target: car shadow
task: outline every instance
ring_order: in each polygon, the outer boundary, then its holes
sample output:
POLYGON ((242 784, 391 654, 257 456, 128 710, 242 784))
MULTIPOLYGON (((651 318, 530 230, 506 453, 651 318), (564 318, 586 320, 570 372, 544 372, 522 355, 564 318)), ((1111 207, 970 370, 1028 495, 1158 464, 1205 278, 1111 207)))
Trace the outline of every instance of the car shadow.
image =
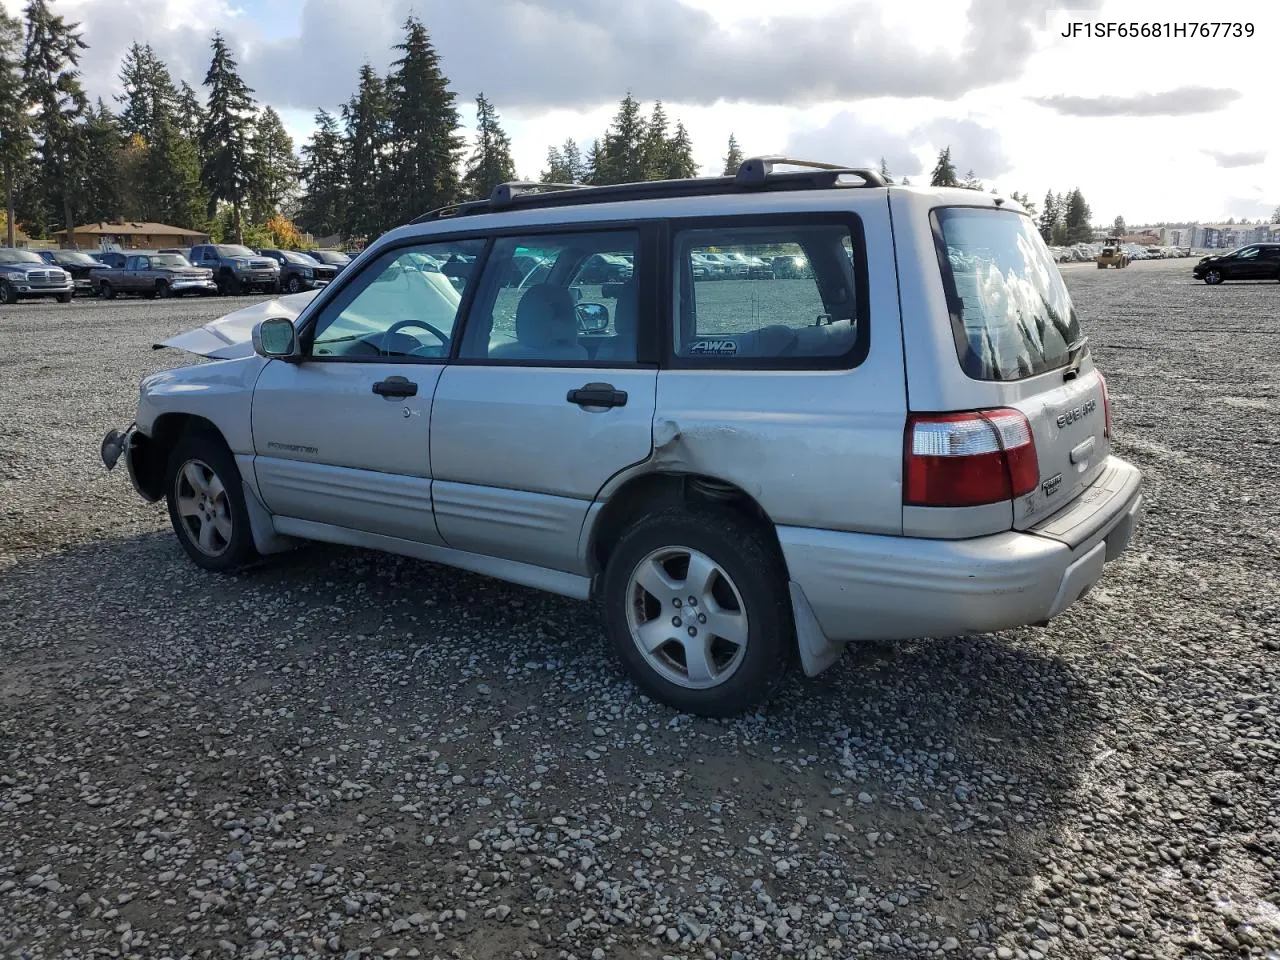
MULTIPOLYGON (((486 829, 498 818, 604 806, 639 839, 656 824, 677 832, 689 817, 716 824, 720 837, 755 865, 739 879, 766 878, 775 895, 803 895, 819 874, 897 894, 954 923, 959 936, 970 923, 998 927, 997 905, 1027 892, 1046 849, 1062 841, 1070 802, 1089 777, 1101 720, 1099 706, 1080 667, 1047 651, 1038 631, 852 647, 838 664, 814 680, 794 669, 770 704, 750 716, 714 721, 676 713, 643 697, 621 674, 594 607, 409 558, 311 544, 229 577, 196 570, 167 531, 107 540, 19 560, 0 577, 0 617, 15 627, 0 642, 6 680, 0 687, 0 717, 49 724, 57 739, 92 738, 103 712, 123 688, 144 699, 129 716, 200 782, 200 802, 273 807, 305 797, 313 806, 316 763, 330 764, 329 781, 350 780, 390 796, 411 770, 442 763, 470 778, 486 770, 526 805, 458 813, 453 829, 486 829), (246 735, 272 762, 222 759, 218 751, 246 735), (790 835, 787 855, 807 869, 784 870, 776 864, 790 835)), ((120 758, 119 777, 148 777, 142 752, 120 758)), ((397 824, 395 804, 376 822, 397 824)))

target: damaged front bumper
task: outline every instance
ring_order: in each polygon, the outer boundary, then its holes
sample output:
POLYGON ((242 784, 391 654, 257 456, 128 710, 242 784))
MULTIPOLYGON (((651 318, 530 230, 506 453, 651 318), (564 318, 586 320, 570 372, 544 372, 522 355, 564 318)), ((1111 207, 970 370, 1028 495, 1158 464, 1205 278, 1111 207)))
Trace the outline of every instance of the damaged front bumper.
POLYGON ((140 481, 135 459, 139 438, 145 442, 146 438, 137 432, 136 423, 132 423, 123 431, 113 428, 107 431, 100 446, 100 457, 107 470, 112 471, 120 460, 124 460, 131 484, 140 497, 150 502, 158 500, 159 496, 155 490, 150 489, 140 481))

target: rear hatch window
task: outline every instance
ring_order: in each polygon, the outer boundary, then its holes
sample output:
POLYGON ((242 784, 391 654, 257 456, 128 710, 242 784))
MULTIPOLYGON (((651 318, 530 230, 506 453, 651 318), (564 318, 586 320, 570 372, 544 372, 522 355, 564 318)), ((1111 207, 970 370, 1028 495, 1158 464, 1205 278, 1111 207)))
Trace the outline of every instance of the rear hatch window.
POLYGON ((1034 376, 1068 365, 1072 345, 1080 338, 1079 321, 1057 266, 1028 216, 1011 211, 956 207, 935 210, 931 217, 960 366, 971 379, 992 381, 1014 381, 1034 376))

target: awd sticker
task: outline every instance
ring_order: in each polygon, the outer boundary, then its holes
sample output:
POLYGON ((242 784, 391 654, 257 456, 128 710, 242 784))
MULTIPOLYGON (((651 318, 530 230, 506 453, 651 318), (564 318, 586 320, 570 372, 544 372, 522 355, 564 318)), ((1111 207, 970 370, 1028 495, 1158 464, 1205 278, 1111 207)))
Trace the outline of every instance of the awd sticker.
POLYGON ((707 355, 726 356, 737 355, 737 343, 733 340, 701 340, 692 344, 689 349, 690 355, 707 355))

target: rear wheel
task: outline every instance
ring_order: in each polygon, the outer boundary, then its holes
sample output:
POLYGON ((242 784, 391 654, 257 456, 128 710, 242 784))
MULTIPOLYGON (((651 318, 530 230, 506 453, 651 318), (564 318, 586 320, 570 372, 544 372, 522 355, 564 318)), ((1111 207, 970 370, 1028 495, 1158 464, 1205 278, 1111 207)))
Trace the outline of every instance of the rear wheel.
POLYGON ((206 569, 223 572, 242 566, 257 556, 251 534, 241 478, 233 457, 220 437, 212 433, 189 435, 178 442, 170 457, 167 474, 166 495, 171 523, 183 548, 196 564, 206 569))
POLYGON ((116 291, 111 283, 104 281, 100 283, 99 292, 100 296, 105 299, 114 299, 116 296, 116 291))
POLYGON ((1204 282, 1209 285, 1215 285, 1223 283, 1223 276, 1219 270, 1214 269, 1208 271, 1205 275, 1204 282))
POLYGON ((609 558, 602 586, 605 623, 610 638, 629 675, 652 697, 680 710, 708 716, 731 716, 765 703, 788 666, 794 645, 785 569, 764 531, 732 511, 712 508, 696 511, 679 506, 642 518, 624 533, 609 558))

